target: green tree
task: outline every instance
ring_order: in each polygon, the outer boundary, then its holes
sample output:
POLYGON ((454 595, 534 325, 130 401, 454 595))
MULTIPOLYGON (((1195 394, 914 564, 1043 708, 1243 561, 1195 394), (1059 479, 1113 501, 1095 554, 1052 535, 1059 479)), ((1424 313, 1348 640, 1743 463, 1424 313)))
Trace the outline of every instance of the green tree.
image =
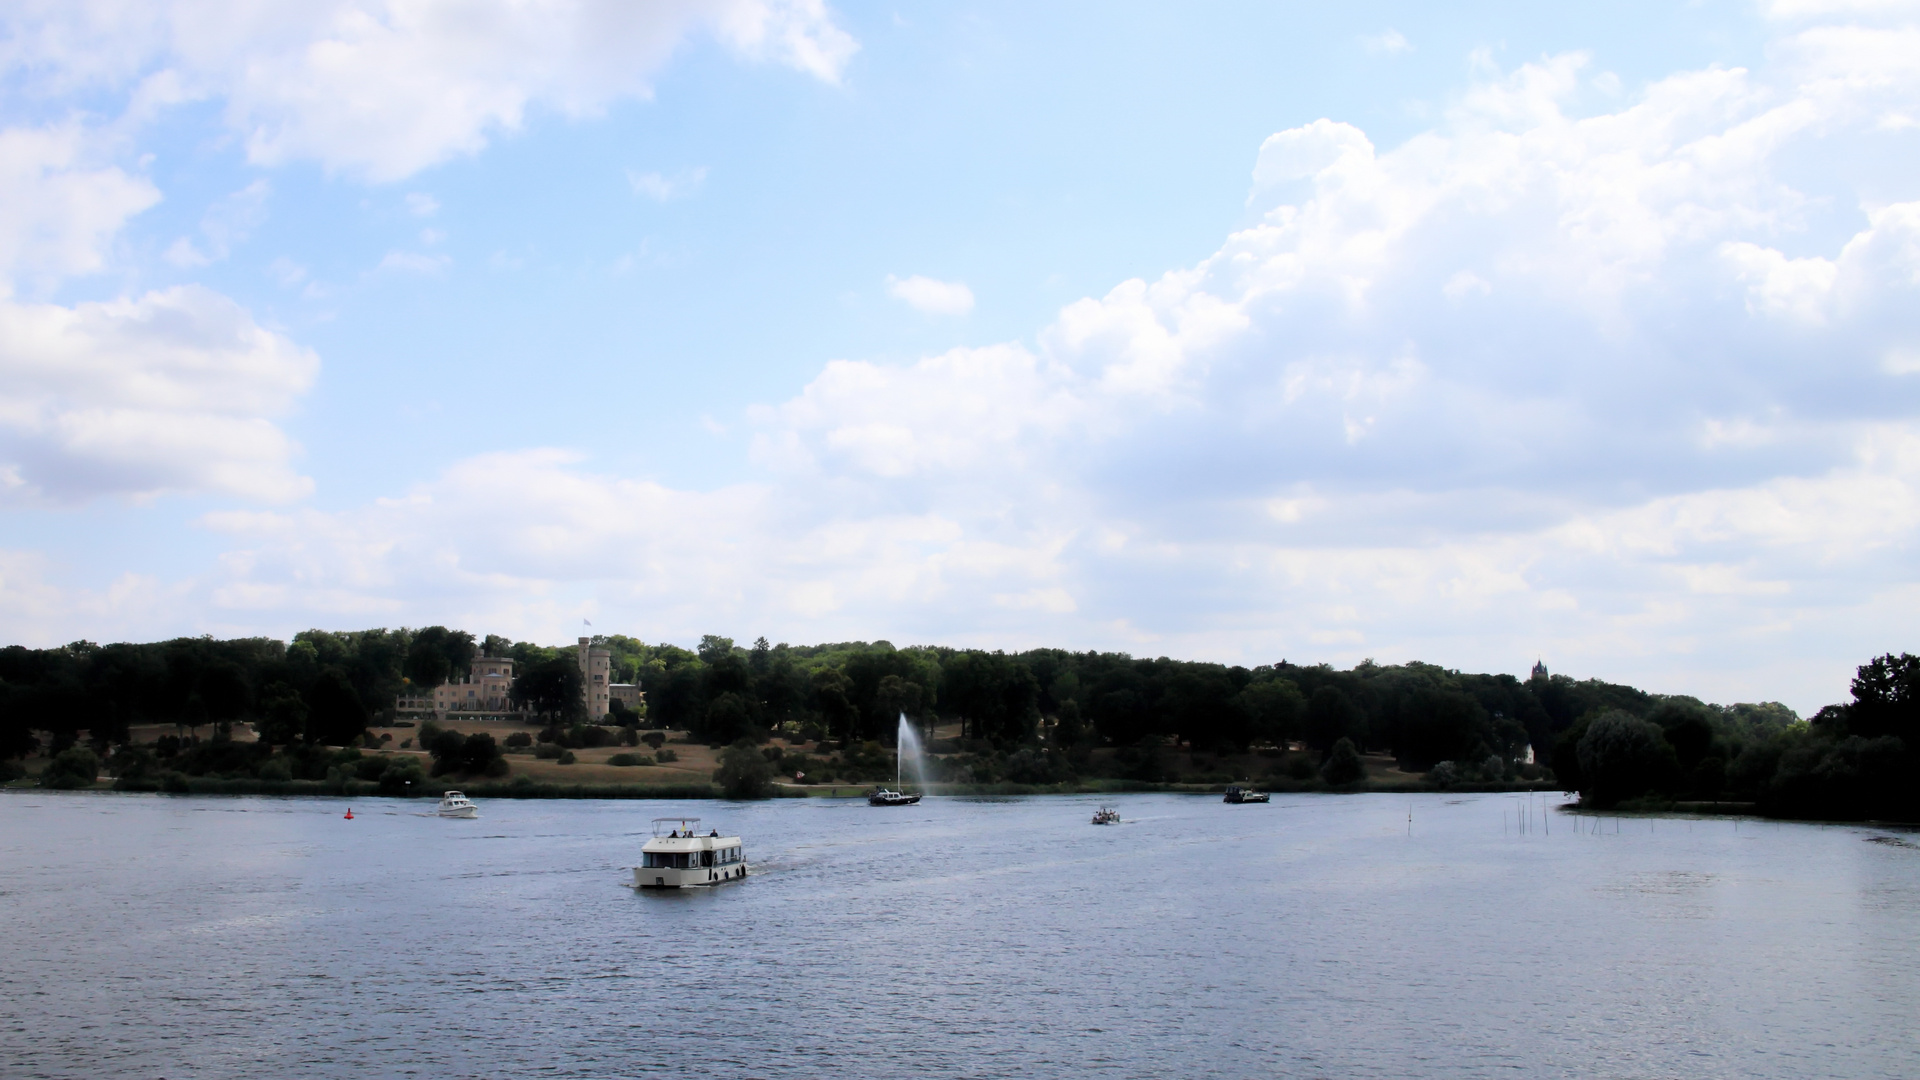
POLYGON ((733 799, 767 799, 772 793, 773 771, 772 766, 756 744, 750 739, 742 738, 722 752, 719 767, 714 774, 714 781, 721 785, 726 797, 733 799))
POLYGON ((1303 734, 1306 703, 1297 686, 1290 680, 1280 676, 1251 681, 1236 697, 1236 703, 1248 719, 1253 739, 1283 747, 1303 734))
POLYGON ((585 706, 582 695, 583 682, 577 659, 563 655, 535 663, 523 669, 516 675, 510 693, 510 699, 516 706, 527 709, 551 726, 561 726, 585 721, 585 706))
POLYGON ((43 788, 70 790, 91 787, 97 778, 100 767, 99 758, 89 749, 82 747, 72 747, 55 755, 41 774, 39 785, 43 788))
POLYGON ((1306 743, 1315 750, 1327 751, 1343 737, 1358 743, 1366 739, 1366 716, 1346 693, 1336 686, 1324 684, 1314 691, 1308 702, 1306 721, 1306 743))
POLYGON ((328 667, 321 672, 307 696, 308 712, 308 738, 310 742, 333 746, 347 746, 357 741, 366 729, 369 717, 366 709, 345 673, 337 667, 328 667))
POLYGON ((1666 742, 1661 727, 1619 709, 1609 710, 1593 720, 1577 748, 1583 795, 1604 808, 1624 799, 1669 791, 1677 780, 1678 766, 1672 747, 1666 742))
POLYGON ((261 720, 257 729, 260 740, 272 745, 288 745, 305 737, 308 729, 309 708, 295 689, 285 682, 277 681, 265 687, 260 698, 261 720))
POLYGON ((1351 739, 1343 737, 1336 742, 1320 770, 1322 777, 1327 784, 1334 786, 1343 786, 1355 783, 1365 778, 1365 764, 1351 739))

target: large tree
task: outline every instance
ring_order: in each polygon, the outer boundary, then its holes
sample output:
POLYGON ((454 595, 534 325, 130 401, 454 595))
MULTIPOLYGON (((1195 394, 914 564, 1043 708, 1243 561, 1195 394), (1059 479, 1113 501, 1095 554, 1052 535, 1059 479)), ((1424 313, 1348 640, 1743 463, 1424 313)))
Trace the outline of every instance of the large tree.
POLYGON ((552 726, 564 726, 585 721, 586 712, 582 691, 583 682, 577 660, 570 656, 562 655, 526 667, 516 675, 509 696, 515 705, 528 710, 552 726))

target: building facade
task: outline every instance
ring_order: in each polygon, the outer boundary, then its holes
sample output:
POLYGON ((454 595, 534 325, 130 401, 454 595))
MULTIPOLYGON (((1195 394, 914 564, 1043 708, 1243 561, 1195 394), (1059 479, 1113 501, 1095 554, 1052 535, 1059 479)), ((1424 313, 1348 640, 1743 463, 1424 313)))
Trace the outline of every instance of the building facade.
POLYGON ((505 718, 515 712, 510 699, 514 661, 507 658, 480 657, 473 661, 465 681, 445 684, 430 689, 406 688, 396 700, 396 713, 405 718, 442 718, 454 714, 483 718, 494 717, 505 718))
POLYGON ((603 647, 592 645, 589 637, 579 637, 578 642, 578 660, 583 679, 582 692, 588 722, 597 723, 611 711, 610 651, 603 647))

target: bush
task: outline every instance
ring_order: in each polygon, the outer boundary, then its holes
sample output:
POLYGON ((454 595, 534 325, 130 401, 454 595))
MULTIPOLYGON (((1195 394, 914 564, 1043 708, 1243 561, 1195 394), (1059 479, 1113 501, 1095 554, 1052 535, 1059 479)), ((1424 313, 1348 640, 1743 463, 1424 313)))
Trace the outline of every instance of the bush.
POLYGON ((620 767, 643 766, 652 766, 655 762, 651 756, 628 753, 617 753, 608 759, 607 764, 620 767))
POLYGON ((669 749, 662 749, 655 755, 657 761, 661 763, 677 762, 679 759, 676 751, 669 749))
POLYGON ((555 743, 543 743, 534 748, 534 755, 537 759, 546 760, 557 759, 568 752, 555 743))
POLYGON ((1322 779, 1329 785, 1342 786, 1357 783, 1365 778, 1365 765, 1351 739, 1343 737, 1335 742, 1320 770, 1322 779))
POLYGON ((660 750, 666 739, 665 733, 658 731, 649 731, 640 736, 641 740, 652 749, 656 751, 660 750))
POLYGON ((632 747, 638 745, 640 741, 638 729, 631 727, 622 727, 619 734, 619 741, 621 745, 632 747))
POLYGON ((380 794, 390 796, 401 796, 416 792, 423 793, 427 791, 425 775, 417 759, 409 758, 389 760, 378 777, 380 794))
POLYGON ((504 740, 504 745, 509 748, 523 748, 531 746, 533 742, 532 736, 528 733, 523 731, 519 731, 508 734, 504 740))
POLYGON ((455 773, 496 776, 505 775, 507 769, 499 748, 490 734, 482 732, 463 737, 457 732, 448 730, 438 734, 428 748, 434 759, 433 776, 455 773))
POLYGON ((100 767, 99 759, 91 750, 81 747, 72 747, 55 755, 41 775, 39 785, 43 788, 66 790, 91 787, 97 778, 100 767))
POLYGON ((714 780, 721 785, 726 797, 733 799, 762 799, 770 797, 772 790, 773 768, 751 738, 742 738, 722 752, 719 767, 714 774, 714 780))
POLYGON ((265 781, 289 781, 293 778, 291 766, 285 758, 277 757, 261 766, 257 774, 258 778, 265 781))
POLYGON ((570 765, 575 763, 577 759, 572 750, 563 750, 557 759, 557 763, 561 765, 570 765))

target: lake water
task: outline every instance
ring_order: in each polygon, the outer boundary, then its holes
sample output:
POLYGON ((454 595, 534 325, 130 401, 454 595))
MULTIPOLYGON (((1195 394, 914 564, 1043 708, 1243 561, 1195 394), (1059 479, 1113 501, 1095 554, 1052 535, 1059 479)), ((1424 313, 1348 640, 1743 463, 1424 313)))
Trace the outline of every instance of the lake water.
POLYGON ((1096 798, 940 799, 900 810, 826 799, 733 804, 488 800, 478 822, 428 819, 421 803, 337 800, 0 794, 0 930, 4 931, 0 1074, 10 1077, 606 1077, 644 1075, 919 1077, 1920 1077, 1920 850, 1887 829, 1679 819, 1581 820, 1506 796, 1279 796, 1271 806, 1225 806, 1216 797, 1122 796, 1123 826, 1091 827, 1096 798), (756 876, 717 890, 639 894, 626 886, 651 816, 684 813, 743 836, 756 876))

